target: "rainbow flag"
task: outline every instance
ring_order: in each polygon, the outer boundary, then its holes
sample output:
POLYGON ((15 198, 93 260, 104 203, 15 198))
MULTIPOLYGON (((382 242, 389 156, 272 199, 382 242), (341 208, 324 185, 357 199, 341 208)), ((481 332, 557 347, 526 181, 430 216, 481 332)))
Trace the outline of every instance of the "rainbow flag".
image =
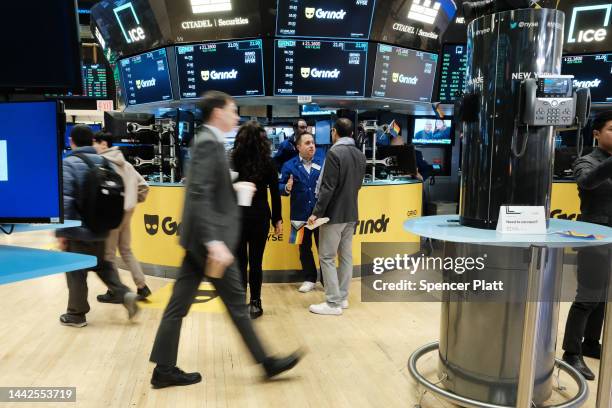
POLYGON ((304 222, 293 222, 292 220, 291 225, 291 232, 289 238, 289 243, 292 244, 297 245, 301 245, 303 241, 304 231, 304 226, 307 224, 304 222))
POLYGON ((399 136, 401 132, 401 127, 397 121, 393 120, 390 125, 389 127, 389 131, 390 135, 394 138, 399 136))

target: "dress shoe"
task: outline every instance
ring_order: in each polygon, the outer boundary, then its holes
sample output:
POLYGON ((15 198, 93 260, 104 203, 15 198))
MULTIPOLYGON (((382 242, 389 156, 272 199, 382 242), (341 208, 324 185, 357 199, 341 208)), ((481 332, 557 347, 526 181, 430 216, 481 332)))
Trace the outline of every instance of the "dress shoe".
POLYGON ((158 366, 154 369, 151 381, 151 383, 154 389, 163 388, 173 386, 183 386, 198 383, 202 381, 202 377, 198 372, 190 373, 186 373, 177 367, 167 368, 161 368, 158 366))
POLYGON ((260 298, 259 300, 251 300, 249 308, 249 312, 251 319, 255 319, 263 315, 263 311, 260 298))
POLYGON ((137 289, 137 295, 139 296, 139 300, 144 300, 151 295, 152 292, 151 291, 146 284, 144 287, 140 288, 137 289))
POLYGON ((265 369, 266 377, 269 379, 291 369, 298 363, 301 358, 301 354, 296 352, 283 358, 268 357, 263 363, 264 371, 265 369))
POLYGON ((587 380, 591 381, 595 379, 595 375, 588 367, 585 363, 581 355, 564 353, 562 359, 570 365, 580 373, 587 380))
POLYGON ((599 342, 597 341, 591 341, 585 340, 582 344, 582 355, 588 357, 596 359, 601 359, 601 346, 599 342))
POLYGON ((97 296, 98 303, 99 302, 104 303, 119 304, 123 303, 123 300, 117 297, 115 297, 113 293, 109 290, 104 294, 100 295, 97 296))

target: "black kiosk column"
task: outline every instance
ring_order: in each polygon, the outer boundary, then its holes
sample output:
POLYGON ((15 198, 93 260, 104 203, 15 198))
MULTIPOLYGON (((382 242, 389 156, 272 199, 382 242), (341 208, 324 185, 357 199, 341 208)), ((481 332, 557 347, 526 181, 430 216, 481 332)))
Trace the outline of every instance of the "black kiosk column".
POLYGON ((548 74, 560 75, 563 40, 564 13, 550 9, 518 9, 484 16, 473 21, 468 27, 468 55, 465 112, 473 118, 463 126, 463 156, 462 160, 460 220, 463 225, 481 228, 496 229, 500 205, 517 205, 544 206, 549 213, 553 168, 554 138, 552 126, 528 128, 520 125, 519 99, 521 81, 527 78, 534 78, 548 74))

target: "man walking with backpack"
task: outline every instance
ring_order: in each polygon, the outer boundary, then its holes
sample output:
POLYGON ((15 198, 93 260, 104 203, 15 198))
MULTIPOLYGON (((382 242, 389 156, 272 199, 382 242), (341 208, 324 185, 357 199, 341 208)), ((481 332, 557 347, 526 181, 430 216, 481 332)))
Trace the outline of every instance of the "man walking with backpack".
MULTIPOLYGON (((66 219, 81 220, 84 224, 80 227, 61 229, 56 232, 61 250, 94 256, 99 260, 97 266, 93 269, 112 292, 122 299, 130 319, 138 312, 137 295, 130 291, 128 287, 122 284, 116 271, 110 262, 104 260, 106 239, 110 230, 120 224, 123 213, 123 185, 120 178, 105 159, 97 155, 93 145, 93 133, 87 125, 78 125, 73 128, 70 137, 72 153, 63 160, 63 180, 64 214, 66 219)), ((67 312, 59 317, 61 324, 76 327, 85 327, 87 323, 85 315, 90 309, 87 299, 87 269, 66 273, 69 293, 67 312)))

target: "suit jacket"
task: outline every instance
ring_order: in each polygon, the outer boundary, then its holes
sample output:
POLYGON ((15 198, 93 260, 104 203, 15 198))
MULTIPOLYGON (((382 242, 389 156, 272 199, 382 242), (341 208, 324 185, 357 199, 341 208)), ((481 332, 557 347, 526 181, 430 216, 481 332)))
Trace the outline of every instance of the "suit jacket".
POLYGON ((362 185, 365 173, 366 159, 363 153, 354 145, 336 144, 329 151, 326 158, 319 190, 318 200, 312 214, 320 218, 329 216, 331 224, 354 222, 358 221, 358 193, 362 185))
POLYGON ((289 195, 286 191, 285 187, 291 175, 294 180, 293 188, 290 195, 290 203, 291 206, 290 219, 297 221, 307 221, 312 214, 316 202, 315 191, 318 178, 319 178, 323 162, 320 157, 313 157, 312 163, 318 165, 319 169, 312 167, 309 174, 302 164, 298 155, 285 163, 282 169, 282 175, 279 184, 280 193, 285 196, 289 195))
POLYGON ((582 221, 600 224, 601 225, 612 226, 612 157, 605 151, 597 147, 589 154, 578 158, 573 165, 574 173, 578 187, 581 204, 581 213, 578 219, 582 221))
POLYGON ((194 145, 187 175, 187 181, 183 214, 181 226, 180 244, 187 250, 203 257, 207 256, 206 243, 213 241, 222 241, 235 254, 240 232, 240 213, 231 179, 229 166, 223 144, 219 142, 213 132, 204 126, 194 145))

